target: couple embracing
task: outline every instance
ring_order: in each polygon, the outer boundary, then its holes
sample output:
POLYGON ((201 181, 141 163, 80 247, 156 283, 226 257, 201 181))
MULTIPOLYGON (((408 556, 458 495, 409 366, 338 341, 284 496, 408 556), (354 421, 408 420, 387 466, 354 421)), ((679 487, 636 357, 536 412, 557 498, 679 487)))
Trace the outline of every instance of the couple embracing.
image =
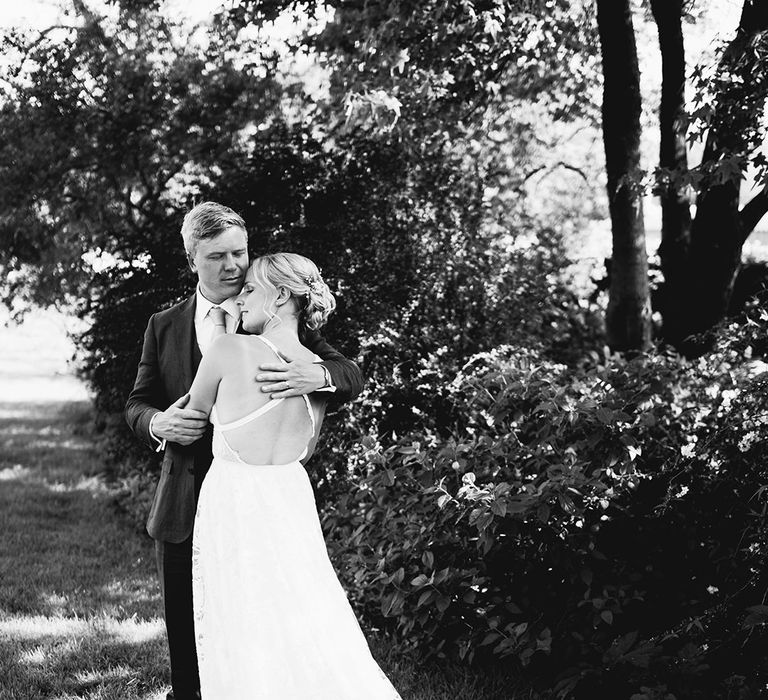
POLYGON ((313 261, 295 254, 281 253, 259 257, 249 264, 245 223, 232 209, 209 201, 192 208, 183 221, 182 236, 189 263, 199 282, 191 298, 150 317, 135 384, 126 405, 126 418, 134 433, 165 456, 146 528, 153 538, 164 600, 173 689, 167 697, 182 700, 400 700, 397 692, 377 665, 328 558, 310 482, 303 466, 314 450, 327 401, 353 399, 363 384, 358 367, 330 346, 319 333, 336 303, 313 261))

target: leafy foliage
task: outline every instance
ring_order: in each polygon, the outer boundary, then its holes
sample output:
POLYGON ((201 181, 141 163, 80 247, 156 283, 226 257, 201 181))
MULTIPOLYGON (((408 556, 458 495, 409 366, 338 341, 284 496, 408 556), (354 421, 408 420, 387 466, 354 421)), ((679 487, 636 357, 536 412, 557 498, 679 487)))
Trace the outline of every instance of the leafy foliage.
POLYGON ((566 0, 496 0, 480 3, 446 0, 351 3, 337 2, 297 2, 290 0, 266 3, 241 0, 226 17, 236 28, 273 19, 282 12, 290 11, 315 15, 325 9, 328 20, 305 36, 304 44, 318 51, 332 72, 332 92, 337 100, 346 100, 349 110, 348 119, 362 123, 354 114, 358 109, 373 109, 382 119, 400 103, 407 131, 421 124, 421 137, 427 124, 445 129, 447 113, 466 125, 470 113, 501 101, 518 100, 547 103, 555 115, 571 117, 592 106, 588 88, 594 83, 595 41, 591 3, 566 0))
POLYGON ((198 184, 214 176, 220 158, 241 142, 244 128, 268 109, 274 98, 270 80, 235 65, 234 59, 212 41, 204 51, 199 41, 179 45, 170 38, 179 29, 154 12, 140 10, 121 13, 115 24, 86 17, 83 25, 48 33, 21 35, 12 33, 4 37, 5 52, 16 59, 7 70, 3 104, 0 110, 0 251, 4 298, 23 311, 24 301, 42 304, 83 300, 88 305, 93 274, 104 267, 147 269, 162 277, 170 251, 177 258, 175 239, 179 215, 198 184), (174 247, 168 246, 168 235, 174 235, 174 247))
POLYGON ((561 695, 628 697, 645 687, 653 698, 661 678, 675 697, 710 697, 711 690, 736 684, 753 693, 768 676, 760 650, 765 638, 762 564, 766 531, 764 489, 768 436, 767 374, 762 363, 745 362, 752 348, 764 346, 767 316, 742 329, 729 328, 712 357, 692 363, 658 353, 589 367, 575 373, 518 346, 477 355, 447 388, 453 431, 445 436, 436 423, 398 436, 368 434, 354 456, 356 476, 351 488, 326 510, 324 523, 333 556, 360 609, 376 624, 391 630, 405 643, 430 654, 479 662, 492 657, 511 657, 537 674, 558 675, 561 695))
MULTIPOLYGON (((497 0, 479 3, 450 0, 357 3, 280 0, 267 3, 242 0, 220 16, 219 28, 226 36, 243 40, 254 26, 268 34, 270 21, 282 13, 302 17, 303 30, 285 44, 300 57, 308 50, 322 79, 320 88, 313 91, 314 122, 332 144, 341 133, 400 141, 412 154, 413 161, 443 155, 463 161, 464 170, 477 173, 485 182, 486 226, 496 226, 502 235, 509 227, 519 230, 528 223, 519 219, 520 211, 540 218, 544 207, 551 226, 579 228, 582 219, 594 215, 594 199, 602 200, 600 192, 583 184, 599 182, 601 165, 593 159, 595 131, 582 158, 573 144, 596 124, 599 75, 592 3, 579 0, 497 0), (568 203, 565 212, 553 203, 567 191, 568 203)), ((256 55, 262 48, 258 40, 247 49, 256 55)))

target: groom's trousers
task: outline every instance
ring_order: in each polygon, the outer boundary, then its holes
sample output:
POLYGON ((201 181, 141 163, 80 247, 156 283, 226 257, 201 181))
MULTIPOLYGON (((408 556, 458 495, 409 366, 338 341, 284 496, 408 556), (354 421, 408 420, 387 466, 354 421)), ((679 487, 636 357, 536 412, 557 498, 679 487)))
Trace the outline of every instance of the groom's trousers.
POLYGON ((192 535, 184 541, 180 543, 155 541, 155 548, 158 570, 162 588, 165 610, 165 618, 170 656, 172 688, 175 700, 195 700, 198 696, 200 685, 195 639, 192 588, 192 535))

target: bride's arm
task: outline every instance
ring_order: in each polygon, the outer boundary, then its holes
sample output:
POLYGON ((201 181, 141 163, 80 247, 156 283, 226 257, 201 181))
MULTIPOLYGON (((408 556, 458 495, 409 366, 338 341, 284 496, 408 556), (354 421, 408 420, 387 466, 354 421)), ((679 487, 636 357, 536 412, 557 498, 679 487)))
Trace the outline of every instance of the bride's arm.
POLYGON ((224 369, 232 358, 233 346, 236 341, 236 335, 224 335, 215 339, 206 352, 201 361, 189 392, 190 398, 187 408, 198 410, 209 415, 216 398, 219 384, 224 373, 224 369))

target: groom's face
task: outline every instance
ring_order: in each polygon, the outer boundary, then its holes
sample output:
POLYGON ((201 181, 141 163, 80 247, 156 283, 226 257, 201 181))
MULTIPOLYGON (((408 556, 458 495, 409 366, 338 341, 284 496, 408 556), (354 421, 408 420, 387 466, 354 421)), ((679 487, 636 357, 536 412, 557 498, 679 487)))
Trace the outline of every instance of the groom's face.
POLYGON ((211 302, 219 303, 240 292, 248 265, 247 234, 241 227, 233 226, 214 237, 200 240, 194 255, 189 257, 190 268, 197 274, 202 294, 211 302))

